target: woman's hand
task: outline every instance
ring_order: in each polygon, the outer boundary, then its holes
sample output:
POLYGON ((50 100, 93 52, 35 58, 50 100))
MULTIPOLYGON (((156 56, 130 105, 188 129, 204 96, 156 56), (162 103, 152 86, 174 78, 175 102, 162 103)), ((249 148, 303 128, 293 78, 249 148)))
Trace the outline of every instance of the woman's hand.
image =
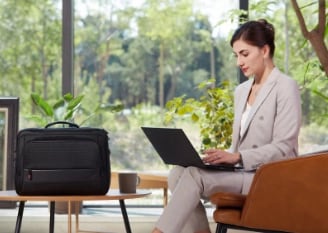
POLYGON ((214 164, 223 164, 221 163, 228 164, 236 164, 240 162, 241 158, 241 157, 239 153, 230 153, 226 151, 218 149, 208 149, 204 151, 205 157, 203 157, 203 159, 204 163, 216 165, 214 164))

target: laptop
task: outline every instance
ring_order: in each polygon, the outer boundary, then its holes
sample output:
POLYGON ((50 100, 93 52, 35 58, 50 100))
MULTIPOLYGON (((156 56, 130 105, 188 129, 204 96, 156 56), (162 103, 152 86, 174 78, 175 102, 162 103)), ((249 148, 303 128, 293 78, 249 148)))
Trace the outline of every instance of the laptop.
POLYGON ((242 167, 228 164, 213 165, 211 164, 205 164, 202 160, 200 156, 190 141, 183 130, 179 128, 166 128, 144 127, 140 127, 150 142, 161 158, 166 164, 175 165, 179 165, 185 167, 192 166, 205 169, 210 169, 228 171, 233 171, 237 169, 242 169, 242 167))

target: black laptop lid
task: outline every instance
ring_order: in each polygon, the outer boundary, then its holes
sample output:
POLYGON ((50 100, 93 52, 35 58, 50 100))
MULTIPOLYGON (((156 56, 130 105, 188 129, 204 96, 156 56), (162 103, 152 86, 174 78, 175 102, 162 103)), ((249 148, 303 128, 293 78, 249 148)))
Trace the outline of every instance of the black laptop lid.
POLYGON ((188 166, 205 167, 205 165, 199 156, 199 155, 187 137, 182 129, 176 128, 161 128, 145 127, 141 127, 143 131, 157 152, 165 163, 168 164, 184 166, 188 166))
POLYGON ((236 166, 229 164, 212 165, 208 164, 204 164, 201 158, 182 129, 176 128, 165 128, 145 127, 141 127, 141 128, 157 152, 165 163, 167 164, 185 166, 183 167, 193 166, 201 168, 212 169, 216 170, 229 171, 234 171, 237 169, 242 169, 243 167, 236 166))

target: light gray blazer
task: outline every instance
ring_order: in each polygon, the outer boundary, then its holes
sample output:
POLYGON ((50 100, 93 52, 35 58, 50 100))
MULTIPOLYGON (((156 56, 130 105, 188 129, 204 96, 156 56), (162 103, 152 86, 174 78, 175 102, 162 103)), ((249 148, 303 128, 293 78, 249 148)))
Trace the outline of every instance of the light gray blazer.
POLYGON ((263 164, 270 162, 297 156, 298 152, 298 137, 301 124, 301 105, 299 89, 297 82, 281 72, 275 67, 259 92, 246 121, 245 132, 240 137, 240 126, 242 115, 246 105, 248 96, 252 86, 253 78, 239 85, 235 90, 234 105, 234 119, 232 141, 231 152, 240 152, 245 171, 254 171, 263 164))

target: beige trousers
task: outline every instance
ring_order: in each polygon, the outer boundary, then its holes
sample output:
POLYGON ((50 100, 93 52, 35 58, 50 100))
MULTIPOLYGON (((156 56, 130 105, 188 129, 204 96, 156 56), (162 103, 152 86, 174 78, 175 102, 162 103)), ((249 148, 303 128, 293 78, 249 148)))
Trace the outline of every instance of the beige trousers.
POLYGON ((180 233, 185 232, 192 233, 196 231, 209 229, 209 225, 205 209, 200 199, 207 199, 213 193, 221 191, 238 193, 242 193, 244 187, 243 186, 245 175, 249 180, 249 175, 254 176, 252 174, 241 172, 218 171, 201 169, 194 167, 187 167, 187 168, 176 166, 170 172, 168 179, 169 188, 172 194, 169 202, 156 224, 156 227, 165 233, 180 233))

